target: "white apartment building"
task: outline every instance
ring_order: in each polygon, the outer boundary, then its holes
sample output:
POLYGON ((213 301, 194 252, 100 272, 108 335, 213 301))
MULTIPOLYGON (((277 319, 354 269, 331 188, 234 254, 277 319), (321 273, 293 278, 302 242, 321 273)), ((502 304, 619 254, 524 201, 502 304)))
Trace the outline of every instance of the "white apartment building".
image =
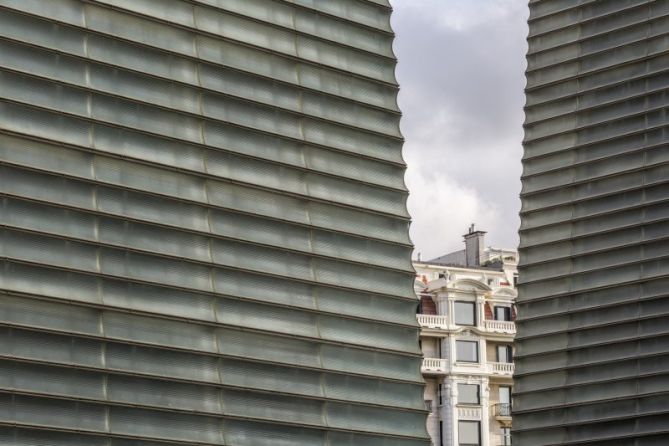
POLYGON ((435 446, 498 446, 511 444, 511 400, 513 365, 513 342, 515 334, 515 287, 518 256, 516 251, 483 247, 485 232, 474 230, 473 224, 465 238, 466 249, 431 260, 413 262, 417 273, 416 291, 420 301, 418 320, 421 327, 421 346, 424 356, 422 372, 426 382, 425 395, 426 406, 430 411, 427 428, 435 446))

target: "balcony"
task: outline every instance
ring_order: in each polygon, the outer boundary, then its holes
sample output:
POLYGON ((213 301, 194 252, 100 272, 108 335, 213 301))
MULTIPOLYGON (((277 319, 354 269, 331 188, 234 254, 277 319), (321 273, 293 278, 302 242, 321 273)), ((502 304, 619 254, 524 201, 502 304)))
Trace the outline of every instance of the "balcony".
POLYGON ((484 326, 485 330, 489 332, 509 334, 516 334, 516 329, 515 322, 511 321, 493 320, 484 320, 484 326))
POLYGON ((511 417, 511 411, 512 407, 510 403, 498 403, 493 406, 493 410, 495 418, 496 417, 511 417))
MULTIPOLYGON (((437 329, 441 329, 448 330, 457 328, 457 326, 449 326, 448 315, 437 315, 417 314, 416 316, 419 324, 422 328, 437 329)), ((516 327, 515 322, 511 321, 493 320, 484 320, 482 329, 490 333, 496 333, 514 335, 516 332, 516 327)))
POLYGON ((458 420, 481 420, 482 411, 480 407, 458 407, 458 420))
POLYGON ((490 373, 494 375, 511 376, 513 375, 515 366, 513 363, 492 362, 488 364, 490 373))
POLYGON ((424 358, 422 363, 421 370, 423 374, 431 375, 435 375, 446 374, 448 370, 448 363, 446 359, 432 358, 424 358))
POLYGON ((435 315, 417 314, 417 319, 420 326, 425 328, 448 329, 448 317, 445 315, 435 315))

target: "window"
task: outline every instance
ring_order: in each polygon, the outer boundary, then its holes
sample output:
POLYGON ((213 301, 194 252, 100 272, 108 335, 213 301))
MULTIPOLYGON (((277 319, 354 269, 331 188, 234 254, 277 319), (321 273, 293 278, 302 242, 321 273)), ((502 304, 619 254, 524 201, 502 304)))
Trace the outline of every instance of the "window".
POLYGON ((502 427, 501 430, 501 438, 502 442, 501 445, 504 446, 511 446, 511 428, 507 427, 502 427))
POLYGON ((498 345, 497 348, 497 362, 504 363, 509 363, 513 362, 512 357, 512 347, 509 345, 498 345))
POLYGON ((459 446, 480 446, 480 422, 476 421, 458 421, 458 428, 459 446))
POLYGON ((476 319, 475 302, 469 302, 455 301, 454 304, 454 320, 455 324, 460 325, 476 325, 476 319))
POLYGON ((511 321, 511 307, 495 306, 494 309, 494 316, 495 320, 502 321, 511 321))
POLYGON ((518 276, 517 274, 513 276, 513 284, 514 288, 517 288, 518 282, 518 276))
POLYGON ((456 343, 456 360, 466 362, 479 362, 478 355, 478 341, 462 341, 458 340, 456 343))
POLYGON ((468 384, 458 383, 458 404, 480 404, 479 385, 475 384, 468 384))
POLYGON ((499 402, 496 406, 496 416, 511 416, 511 407, 512 409, 511 400, 511 387, 505 386, 499 386, 499 402))
POLYGON ((510 404, 511 402, 511 387, 507 386, 500 386, 499 389, 499 402, 503 404, 510 404))

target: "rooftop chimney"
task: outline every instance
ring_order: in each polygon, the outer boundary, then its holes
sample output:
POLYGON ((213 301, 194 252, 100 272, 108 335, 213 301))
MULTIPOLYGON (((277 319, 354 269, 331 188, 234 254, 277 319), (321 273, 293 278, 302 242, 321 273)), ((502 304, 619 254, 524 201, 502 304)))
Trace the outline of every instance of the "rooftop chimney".
POLYGON ((475 226, 473 222, 469 228, 468 233, 464 235, 466 258, 466 266, 480 266, 482 258, 483 260, 485 245, 484 240, 486 232, 484 231, 479 231, 475 230, 475 226))

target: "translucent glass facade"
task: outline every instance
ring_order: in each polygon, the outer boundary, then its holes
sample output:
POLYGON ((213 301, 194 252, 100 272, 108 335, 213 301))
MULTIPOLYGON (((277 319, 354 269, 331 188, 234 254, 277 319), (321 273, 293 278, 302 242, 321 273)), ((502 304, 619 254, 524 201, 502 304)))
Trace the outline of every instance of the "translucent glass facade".
POLYGON ((408 224, 396 80, 387 0, 0 0, 0 178, 2 243, 0 249, 0 443, 15 446, 164 446, 187 445, 422 446, 428 444, 408 224))
POLYGON ((513 444, 517 446, 570 445, 642 446, 669 445, 669 149, 669 114, 669 2, 640 0, 542 0, 530 2, 521 228, 520 270, 513 407, 513 444))

